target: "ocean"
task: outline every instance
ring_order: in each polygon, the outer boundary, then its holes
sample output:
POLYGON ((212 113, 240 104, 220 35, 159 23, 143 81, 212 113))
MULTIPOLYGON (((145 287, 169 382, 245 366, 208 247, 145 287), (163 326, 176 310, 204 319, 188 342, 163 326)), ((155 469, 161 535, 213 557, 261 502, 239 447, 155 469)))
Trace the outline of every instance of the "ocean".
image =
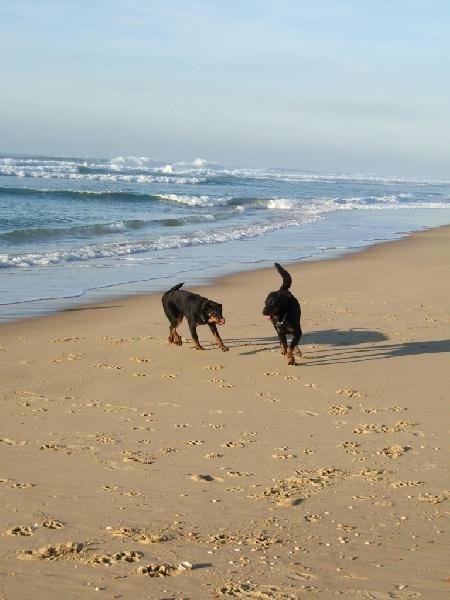
POLYGON ((100 302, 127 295, 165 291, 177 283, 185 281, 185 288, 208 284, 219 276, 269 267, 275 262, 285 263, 331 258, 432 227, 450 224, 450 181, 434 181, 360 175, 308 172, 294 169, 229 167, 198 159, 190 163, 171 164, 144 157, 121 157, 101 159, 0 154, 0 321, 4 322, 57 312, 89 302, 100 302))

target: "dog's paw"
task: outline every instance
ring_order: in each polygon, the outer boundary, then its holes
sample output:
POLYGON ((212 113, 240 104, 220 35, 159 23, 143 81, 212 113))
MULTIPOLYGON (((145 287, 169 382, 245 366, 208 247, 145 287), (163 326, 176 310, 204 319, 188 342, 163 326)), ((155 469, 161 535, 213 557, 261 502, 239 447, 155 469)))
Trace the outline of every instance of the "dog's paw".
POLYGON ((229 350, 229 348, 225 346, 224 346, 221 348, 223 352, 228 352, 229 350))

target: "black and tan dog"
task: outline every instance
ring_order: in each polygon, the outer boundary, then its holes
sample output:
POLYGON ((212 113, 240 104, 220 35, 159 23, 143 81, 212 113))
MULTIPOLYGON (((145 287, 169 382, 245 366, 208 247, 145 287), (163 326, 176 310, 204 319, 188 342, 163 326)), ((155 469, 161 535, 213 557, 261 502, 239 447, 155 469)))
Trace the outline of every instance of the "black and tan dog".
POLYGON ((280 290, 269 293, 266 299, 264 308, 262 312, 266 319, 271 320, 274 327, 278 335, 283 355, 287 355, 288 361, 288 365, 297 365, 293 356, 294 349, 300 357, 303 357, 298 345, 302 336, 302 332, 300 323, 301 313, 301 308, 299 302, 289 290, 292 283, 292 279, 289 273, 277 263, 274 264, 283 280, 280 290), (292 339, 289 346, 287 342, 287 335, 292 335, 292 339))
POLYGON ((176 329, 181 323, 185 316, 188 323, 195 349, 200 350, 205 350, 199 343, 196 327, 207 323, 220 349, 225 352, 229 350, 223 343, 217 329, 217 324, 222 325, 226 323, 222 313, 222 305, 201 296, 185 290, 179 290, 185 283, 180 283, 175 286, 165 293, 162 298, 162 304, 170 325, 169 343, 178 345, 182 345, 182 340, 176 329))

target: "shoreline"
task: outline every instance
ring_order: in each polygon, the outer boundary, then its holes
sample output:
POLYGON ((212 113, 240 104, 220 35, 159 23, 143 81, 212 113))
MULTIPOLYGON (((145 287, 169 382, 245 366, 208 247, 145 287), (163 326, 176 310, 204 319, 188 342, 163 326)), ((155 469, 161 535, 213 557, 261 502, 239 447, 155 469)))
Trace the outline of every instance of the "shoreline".
POLYGON ((331 259, 283 264, 293 278, 292 291, 302 304, 302 360, 293 368, 280 353, 276 333, 261 313, 266 295, 282 283, 275 268, 227 275, 206 286, 185 287, 223 304, 226 323, 219 331, 230 352, 221 353, 207 327, 197 327, 204 352, 194 351, 185 321, 179 326, 183 346, 168 345, 169 324, 162 310, 160 293, 140 294, 74 307, 62 312, 0 324, 1 399, 0 484, 3 500, 0 516, 1 554, 0 597, 18 600, 32 587, 37 597, 83 599, 95 589, 110 597, 197 599, 248 597, 298 600, 308 594, 328 600, 337 596, 446 599, 449 585, 446 558, 449 536, 444 525, 449 513, 448 464, 448 398, 450 225, 423 231, 331 259), (155 576, 154 565, 165 566, 166 576, 155 576))
MULTIPOLYGON (((105 294, 104 298, 96 298, 100 292, 91 290, 83 293, 81 297, 94 296, 92 300, 83 300, 74 303, 74 297, 34 300, 22 304, 46 305, 46 303, 61 304, 62 308, 55 308, 51 309, 37 308, 37 314, 28 314, 17 317, 3 317, 4 321, 0 319, 0 326, 42 318, 47 318, 57 314, 62 314, 66 312, 94 306, 122 301, 136 297, 161 295, 167 290, 162 287, 154 290, 134 291, 126 293, 119 293, 105 294)), ((375 241, 371 244, 358 248, 352 248, 342 249, 333 256, 306 258, 291 262, 283 260, 283 264, 293 267, 310 263, 345 260, 349 257, 370 251, 379 246, 400 242, 418 234, 450 226, 450 225, 439 225, 425 228, 419 231, 409 231, 397 234, 401 237, 387 240, 375 241)), ((271 271, 272 265, 246 270, 240 270, 222 275, 207 277, 200 283, 190 284, 191 289, 207 289, 220 284, 222 280, 240 275, 244 276, 263 271, 271 271)), ((125 288, 130 287, 149 286, 149 280, 132 284, 114 284, 102 289, 102 293, 111 288, 120 287, 125 288)), ((189 288, 189 282, 186 282, 185 289, 189 288)), ((176 283, 172 283, 167 285, 167 289, 176 283)), ((4 305, 7 309, 11 305, 4 305)), ((184 279, 180 274, 180 279, 184 279)))

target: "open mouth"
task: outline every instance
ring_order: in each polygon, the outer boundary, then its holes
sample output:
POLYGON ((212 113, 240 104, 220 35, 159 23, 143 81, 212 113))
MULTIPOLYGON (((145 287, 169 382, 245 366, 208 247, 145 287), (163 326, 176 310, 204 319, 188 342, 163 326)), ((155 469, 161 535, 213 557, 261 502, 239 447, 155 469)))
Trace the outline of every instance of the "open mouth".
POLYGON ((271 318, 271 316, 269 315, 265 315, 266 320, 270 320, 271 318))
POLYGON ((224 325, 225 323, 225 318, 219 318, 212 316, 209 317, 209 322, 214 322, 219 325, 224 325))

